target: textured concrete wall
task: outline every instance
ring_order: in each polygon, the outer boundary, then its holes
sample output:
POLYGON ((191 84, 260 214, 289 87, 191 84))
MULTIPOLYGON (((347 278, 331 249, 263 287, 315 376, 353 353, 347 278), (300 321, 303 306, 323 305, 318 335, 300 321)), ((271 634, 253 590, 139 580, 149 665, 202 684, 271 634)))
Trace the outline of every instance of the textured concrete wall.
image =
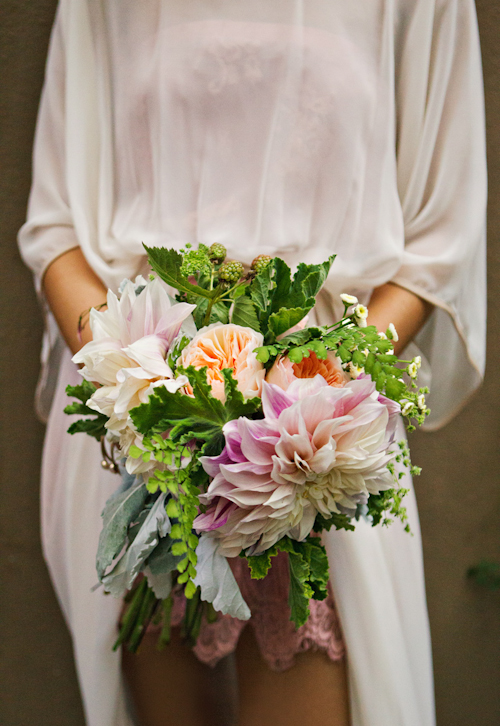
MULTIPOLYGON (((23 267, 16 250, 15 234, 23 221, 30 182, 30 160, 32 139, 48 38, 56 1, 0 0, 1 115, 0 234, 2 271, 0 288, 1 406, 0 574, 0 723, 6 726, 84 726, 68 635, 54 597, 39 547, 38 482, 43 429, 33 416, 32 399, 37 375, 41 322, 29 272, 23 267)), ((500 428, 500 382, 497 376, 500 348, 498 330, 500 311, 496 298, 500 290, 500 212, 497 201, 500 188, 500 164, 497 130, 500 123, 500 7, 491 0, 477 1, 482 39, 488 116, 490 180, 490 273, 489 362, 485 386, 459 417, 440 433, 413 436, 414 461, 424 466, 425 473, 417 483, 422 523, 434 649, 439 726, 497 726, 500 721, 500 594, 488 592, 466 581, 466 568, 484 557, 500 560, 499 514, 500 428)))

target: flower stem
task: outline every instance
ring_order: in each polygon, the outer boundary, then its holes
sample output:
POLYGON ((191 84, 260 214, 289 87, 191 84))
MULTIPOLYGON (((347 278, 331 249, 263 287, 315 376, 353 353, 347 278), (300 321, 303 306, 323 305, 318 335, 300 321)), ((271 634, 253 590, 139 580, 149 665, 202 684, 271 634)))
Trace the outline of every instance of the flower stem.
POLYGON ((138 615, 140 611, 147 588, 147 580, 144 578, 136 588, 132 596, 130 604, 122 620, 122 624, 120 628, 119 635, 113 647, 113 651, 115 651, 126 641, 127 641, 134 627, 138 615))
POLYGON ((173 606, 173 598, 170 594, 169 597, 163 600, 162 604, 163 616, 163 621, 162 628, 157 645, 158 650, 162 650, 170 643, 171 633, 171 614, 173 606))

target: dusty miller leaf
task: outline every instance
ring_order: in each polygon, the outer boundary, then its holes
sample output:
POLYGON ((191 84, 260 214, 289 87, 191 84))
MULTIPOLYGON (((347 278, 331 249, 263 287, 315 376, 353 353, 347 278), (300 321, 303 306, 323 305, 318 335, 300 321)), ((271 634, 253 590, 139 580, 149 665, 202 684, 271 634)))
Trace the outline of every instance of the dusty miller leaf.
POLYGON ((96 560, 96 566, 99 579, 101 579, 107 569, 122 549, 126 542, 128 529, 132 521, 136 519, 143 507, 148 493, 144 483, 140 481, 123 491, 122 487, 108 499, 102 512, 103 526, 100 534, 96 560))
POLYGON ((241 620, 248 620, 251 615, 249 608, 244 599, 226 558, 217 552, 218 544, 214 538, 202 535, 196 550, 197 558, 197 573, 193 583, 201 588, 201 600, 212 603, 216 611, 228 614, 241 620))
POLYGON ((146 560, 158 544, 160 537, 166 535, 170 529, 170 522, 165 510, 165 500, 167 495, 163 493, 156 500, 138 533, 133 541, 110 573, 101 579, 103 585, 106 592, 110 592, 114 597, 123 597, 126 591, 131 588, 136 577, 146 560))

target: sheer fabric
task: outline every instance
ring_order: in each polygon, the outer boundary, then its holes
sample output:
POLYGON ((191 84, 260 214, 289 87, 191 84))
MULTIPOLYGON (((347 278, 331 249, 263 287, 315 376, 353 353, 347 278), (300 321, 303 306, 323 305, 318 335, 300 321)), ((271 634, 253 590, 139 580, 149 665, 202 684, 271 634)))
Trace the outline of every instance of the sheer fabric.
MULTIPOLYGON (((391 280, 431 301, 437 308, 416 340, 432 383, 430 429, 448 420, 478 384, 484 367, 484 273, 485 154, 480 57, 473 0, 272 0, 188 0, 61 0, 54 28, 36 135, 33 184, 27 220, 19 235, 21 252, 39 282, 46 268, 60 253, 79 245, 96 273, 112 288, 145 268, 141 243, 180 246, 188 242, 223 242, 233 256, 248 262, 258 253, 280 254, 291 264, 319 261, 332 252, 338 256, 316 310, 320 323, 332 318, 340 292, 350 292, 366 302, 374 287, 391 280)), ((407 538, 398 530, 380 532, 361 528, 357 533, 333 533, 327 538, 335 594, 348 649, 355 726, 433 724, 428 638, 418 537, 407 538)), ((106 608, 98 597, 83 598, 71 554, 51 545, 64 527, 66 540, 75 524, 69 503, 87 485, 70 456, 97 456, 90 441, 61 439, 66 423, 53 407, 47 441, 59 446, 59 464, 45 456, 46 551, 62 601, 77 590, 88 608, 106 608), (57 525, 49 511, 54 490, 67 504, 57 525)), ((106 659, 99 649, 91 656, 81 644, 81 674, 89 725, 123 724, 116 703, 94 676, 106 659)), ((63 377, 56 386, 57 362, 63 349, 52 325, 52 338, 46 341, 41 402, 46 409, 53 387, 60 407, 63 377)), ((98 517, 98 484, 92 507, 88 491, 85 511, 98 517)), ((78 641, 86 623, 76 626, 72 614, 67 617, 78 641)), ((91 536, 82 543, 86 556, 91 557, 91 536)))

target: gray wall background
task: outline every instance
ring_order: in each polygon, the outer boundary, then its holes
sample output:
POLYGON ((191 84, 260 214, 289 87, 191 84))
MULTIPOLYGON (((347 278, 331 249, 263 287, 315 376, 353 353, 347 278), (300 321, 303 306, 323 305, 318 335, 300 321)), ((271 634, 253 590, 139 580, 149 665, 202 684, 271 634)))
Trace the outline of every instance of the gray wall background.
MULTIPOLYGON (((49 33, 56 4, 55 0, 0 0, 0 54, 2 89, 0 101, 0 261, 1 428, 0 561, 0 723, 4 726, 84 726, 72 657, 70 640, 51 587, 39 544, 38 484, 43 428, 34 418, 32 401, 37 376, 41 333, 41 320, 30 276, 17 255, 16 234, 24 219, 30 183, 32 140, 49 33)), ((500 8, 495 0, 477 0, 482 41, 489 139, 490 196, 489 213, 489 356, 485 385, 456 420, 438 433, 412 435, 413 460, 425 468, 416 485, 422 524, 435 664, 438 726, 497 726, 500 722, 500 592, 485 591, 464 578, 468 567, 483 558, 500 561, 500 541, 498 523, 500 516, 500 380, 498 374, 500 358, 499 324, 500 260, 500 203, 500 148, 497 138, 500 115, 500 8)))

